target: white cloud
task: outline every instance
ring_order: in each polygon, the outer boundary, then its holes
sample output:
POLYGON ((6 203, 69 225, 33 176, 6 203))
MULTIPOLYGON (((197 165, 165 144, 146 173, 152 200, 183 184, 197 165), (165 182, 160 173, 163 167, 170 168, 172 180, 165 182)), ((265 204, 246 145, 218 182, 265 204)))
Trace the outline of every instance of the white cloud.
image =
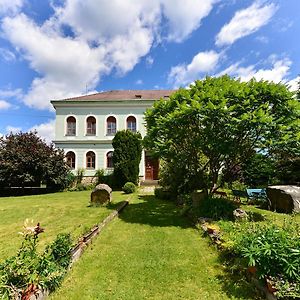
POLYGON ((243 81, 248 81, 253 77, 257 80, 266 80, 276 82, 274 83, 284 82, 286 81, 286 77, 289 73, 289 70, 292 63, 289 59, 274 60, 274 57, 271 57, 272 64, 271 68, 267 69, 256 69, 255 65, 251 65, 246 67, 241 67, 239 62, 232 65, 216 75, 216 76, 220 76, 226 74, 233 76, 238 77, 243 81))
POLYGON ((204 17, 208 16, 212 9, 214 4, 218 1, 212 0, 184 0, 186 1, 178 0, 162 0, 163 13, 168 21, 169 30, 168 39, 172 41, 180 42, 187 38, 192 32, 200 26, 201 21, 204 17))
POLYGON ((0 0, 0 15, 3 14, 3 15, 12 13, 13 14, 17 13, 19 10, 23 5, 23 0, 0 0))
POLYGON ((40 136, 43 140, 44 138, 46 142, 49 143, 53 141, 55 136, 55 120, 51 120, 48 122, 36 125, 30 128, 28 131, 37 131, 38 136, 40 136))
POLYGON ((288 85, 290 90, 293 91, 297 91, 299 89, 300 77, 300 76, 297 76, 297 77, 287 82, 287 86, 288 85))
POLYGON ((2 89, 4 90, 0 90, 0 97, 3 98, 15 98, 19 99, 21 98, 23 94, 21 89, 2 89))
POLYGON ((146 60, 146 65, 148 68, 152 67, 152 66, 154 62, 154 58, 150 56, 147 56, 145 62, 146 60))
POLYGON ((205 52, 199 52, 192 60, 190 64, 185 64, 179 65, 172 67, 170 72, 168 76, 168 81, 174 85, 175 88, 181 85, 184 85, 193 81, 214 70, 221 56, 221 54, 214 51, 207 51, 205 52))
POLYGON ((0 110, 6 110, 10 108, 11 108, 11 104, 8 102, 4 100, 0 100, 0 110))
POLYGON ((252 5, 245 9, 240 10, 236 12, 234 16, 230 21, 230 22, 223 26, 221 30, 216 37, 216 45, 219 46, 229 45, 233 43, 237 40, 243 37, 256 32, 260 28, 268 23, 275 12, 277 8, 273 3, 269 4, 263 6, 259 1, 255 1, 252 5))
MULTIPOLYGON (((39 74, 32 82, 31 86, 23 98, 24 103, 29 106, 40 109, 51 109, 50 99, 63 98, 81 94, 85 92, 87 85, 90 90, 95 88, 102 76, 106 75, 114 71, 121 75, 131 71, 140 60, 150 52, 152 45, 164 39, 179 42, 188 37, 192 31, 199 27, 202 19, 209 14, 216 0, 190 0, 184 1, 176 0, 176 6, 173 0, 158 0, 154 1, 142 0, 107 0, 64 0, 61 5, 54 6, 54 14, 41 25, 37 24, 31 19, 23 14, 4 18, 2 22, 2 28, 4 35, 29 63, 31 68, 39 74), (67 36, 64 32, 65 25, 74 33, 67 36)), ((13 0, 18 4, 22 1, 13 0)), ((148 60, 149 65, 154 61, 148 60)))
POLYGON ((143 80, 141 79, 137 79, 139 80, 136 80, 135 84, 138 85, 142 85, 143 84, 143 80))
POLYGON ((11 51, 7 49, 3 48, 0 48, 0 57, 2 57, 2 59, 8 62, 11 62, 16 60, 16 58, 15 54, 11 51))
POLYGON ((9 133, 7 134, 12 133, 14 134, 19 132, 23 129, 20 127, 16 127, 8 125, 7 127, 6 125, 6 132, 9 133))

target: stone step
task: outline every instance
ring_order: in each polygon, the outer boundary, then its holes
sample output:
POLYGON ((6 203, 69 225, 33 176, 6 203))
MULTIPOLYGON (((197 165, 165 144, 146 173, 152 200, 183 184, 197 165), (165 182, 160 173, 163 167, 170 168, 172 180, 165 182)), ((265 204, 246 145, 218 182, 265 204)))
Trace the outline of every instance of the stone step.
POLYGON ((140 182, 140 186, 157 186, 159 185, 159 181, 157 180, 141 180, 140 182))

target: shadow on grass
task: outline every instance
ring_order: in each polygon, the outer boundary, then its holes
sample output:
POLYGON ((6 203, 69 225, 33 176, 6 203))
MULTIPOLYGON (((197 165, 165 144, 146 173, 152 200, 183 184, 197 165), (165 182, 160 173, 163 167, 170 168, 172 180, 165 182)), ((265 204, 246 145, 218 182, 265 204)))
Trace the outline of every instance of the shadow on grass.
POLYGON ((251 299, 255 300, 264 299, 261 294, 250 280, 247 276, 246 271, 243 271, 233 257, 225 254, 219 251, 219 257, 218 259, 220 264, 224 265, 224 273, 217 276, 224 292, 230 297, 234 297, 238 299, 250 300, 251 299))
POLYGON ((184 228, 188 228, 193 225, 185 218, 180 216, 178 207, 176 207, 174 203, 166 201, 160 200, 151 195, 141 195, 138 199, 143 201, 136 203, 130 203, 128 208, 119 216, 120 219, 128 223, 135 223, 161 227, 174 226, 184 228))

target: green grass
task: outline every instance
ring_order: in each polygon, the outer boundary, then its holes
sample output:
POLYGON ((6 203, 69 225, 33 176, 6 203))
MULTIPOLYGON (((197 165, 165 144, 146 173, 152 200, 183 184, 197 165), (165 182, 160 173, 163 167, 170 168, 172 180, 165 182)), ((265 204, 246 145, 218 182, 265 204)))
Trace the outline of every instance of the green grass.
POLYGON ((101 234, 86 251, 79 261, 75 264, 63 283, 62 287, 51 296, 50 300, 77 299, 122 299, 126 300, 159 299, 202 299, 219 300, 234 299, 258 299, 252 286, 245 283, 239 273, 235 278, 229 275, 221 264, 218 252, 187 219, 179 215, 179 209, 172 203, 159 200, 150 195, 144 195, 132 201, 119 217, 107 226, 101 234))
POLYGON ((124 200, 129 197, 120 192, 113 192, 113 203, 107 207, 89 207, 90 191, 83 191, 81 192, 66 192, 42 195, 18 197, 8 197, 0 198, 0 261, 16 253, 23 237, 17 233, 22 231, 23 224, 26 219, 33 219, 35 224, 40 221, 41 226, 45 229, 44 233, 40 235, 40 242, 41 248, 54 239, 59 232, 70 232, 75 240, 95 224, 104 219, 119 202, 124 200))

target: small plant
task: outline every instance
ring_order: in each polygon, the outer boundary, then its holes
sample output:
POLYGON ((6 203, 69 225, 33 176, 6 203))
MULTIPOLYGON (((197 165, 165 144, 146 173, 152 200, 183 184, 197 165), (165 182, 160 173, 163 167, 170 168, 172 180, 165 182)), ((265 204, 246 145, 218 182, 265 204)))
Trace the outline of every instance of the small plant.
POLYGON ((156 187, 154 191, 154 193, 155 197, 163 200, 172 200, 170 199, 175 198, 177 197, 172 197, 172 193, 169 191, 161 187, 156 187))
POLYGON ((39 289, 46 289, 52 291, 59 286, 66 272, 70 262, 71 256, 70 252, 72 244, 70 235, 66 234, 59 235, 53 243, 47 247, 43 254, 38 254, 37 247, 39 235, 43 231, 38 222, 37 226, 28 227, 28 222, 25 223, 23 233, 24 239, 17 254, 0 264, 0 299, 14 299, 20 295, 22 299, 29 299, 31 295, 39 289))
POLYGON ((229 220, 233 220, 233 211, 237 208, 239 207, 237 203, 234 202, 229 200, 216 197, 206 197, 206 198, 202 200, 199 208, 199 212, 200 216, 214 219, 215 220, 225 219, 229 220))
POLYGON ((97 169, 94 176, 96 179, 96 183, 97 185, 101 183, 104 183, 105 170, 103 169, 97 169))
POLYGON ((122 189, 124 192, 124 193, 128 194, 133 193, 136 191, 136 186, 135 184, 131 182, 127 182, 127 184, 126 182, 122 189))
POLYGON ((77 169, 76 178, 77 184, 80 184, 82 181, 85 171, 85 169, 83 168, 79 168, 77 169))

